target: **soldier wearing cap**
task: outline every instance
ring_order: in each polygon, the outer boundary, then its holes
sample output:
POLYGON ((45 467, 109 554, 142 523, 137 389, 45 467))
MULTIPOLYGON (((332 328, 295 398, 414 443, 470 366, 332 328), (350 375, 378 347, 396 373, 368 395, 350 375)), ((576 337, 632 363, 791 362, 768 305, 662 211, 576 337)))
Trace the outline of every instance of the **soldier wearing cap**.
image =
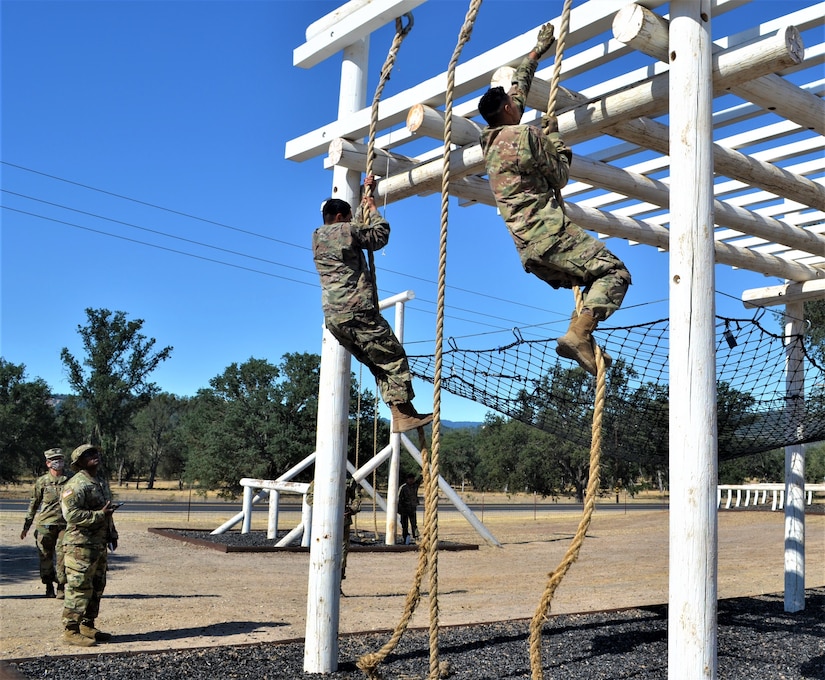
POLYGON ((84 443, 71 453, 71 466, 75 474, 64 487, 62 498, 62 507, 67 526, 63 544, 67 578, 63 618, 64 630, 63 639, 71 645, 89 647, 97 642, 111 640, 111 635, 95 629, 95 620, 99 611, 100 600, 105 589, 107 570, 107 545, 112 551, 117 548, 118 536, 113 519, 114 506, 108 498, 107 489, 98 477, 101 456, 98 447, 84 443))
POLYGON ((24 539, 36 519, 35 537, 39 556, 39 569, 41 580, 46 586, 45 597, 63 599, 66 580, 63 551, 61 543, 66 527, 66 522, 61 511, 61 497, 63 488, 69 477, 64 474, 64 457, 61 448, 52 448, 44 452, 48 472, 37 478, 31 492, 29 507, 24 522, 24 526, 19 538, 24 539), (57 592, 53 589, 56 582, 57 592))

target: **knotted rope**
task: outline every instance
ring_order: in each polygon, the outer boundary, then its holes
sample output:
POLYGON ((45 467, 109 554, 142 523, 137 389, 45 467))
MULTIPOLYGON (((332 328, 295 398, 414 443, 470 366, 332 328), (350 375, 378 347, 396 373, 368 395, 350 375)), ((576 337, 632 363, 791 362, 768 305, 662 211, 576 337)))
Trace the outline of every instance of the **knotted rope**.
MULTIPOLYGON (((566 40, 569 33, 570 15, 572 4, 572 0, 565 0, 563 7, 561 21, 559 29, 559 34, 556 38, 556 50, 553 71, 551 79, 550 88, 546 113, 550 116, 555 117, 556 112, 561 70, 566 40)), ((564 201, 560 188, 554 188, 554 194, 559 206, 564 210, 564 201)), ((543 123, 543 127, 545 134, 549 133, 549 120, 545 117, 543 123)))

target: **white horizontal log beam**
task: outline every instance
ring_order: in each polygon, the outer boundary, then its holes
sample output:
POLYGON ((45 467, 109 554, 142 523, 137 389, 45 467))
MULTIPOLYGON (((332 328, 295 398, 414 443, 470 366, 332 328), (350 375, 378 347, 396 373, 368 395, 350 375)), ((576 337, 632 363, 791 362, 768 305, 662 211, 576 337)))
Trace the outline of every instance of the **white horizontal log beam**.
MULTIPOLYGON (((825 136, 825 101, 803 90, 775 74, 768 74, 730 88, 733 93, 768 110, 774 110, 778 115, 825 136)), ((623 8, 614 18, 613 33, 615 38, 641 52, 664 62, 668 63, 669 24, 667 20, 642 6, 634 3, 623 8)), ((797 31, 795 39, 788 34, 789 26, 777 32, 784 35, 794 43, 794 49, 799 51, 799 64, 804 60, 804 50, 797 31)), ((713 53, 720 54, 723 50, 716 46, 713 53)))
MULTIPOLYGON (((713 145, 714 168, 716 172, 743 182, 806 204, 819 209, 825 209, 825 187, 803 176, 718 144, 713 145)), ((669 154, 669 131, 666 125, 644 117, 605 128, 603 132, 665 155, 669 154)), ((546 106, 550 85, 546 81, 534 79, 528 102, 533 107, 539 107, 542 111, 546 106), (538 94, 533 98, 534 89, 538 94)), ((513 77, 512 67, 503 67, 494 74, 494 85, 505 83, 513 77)), ((581 96, 566 89, 563 97, 568 103, 581 96)), ((563 138, 567 141, 568 137, 563 133, 563 138)))
POLYGON ((747 308, 781 305, 796 302, 801 302, 812 300, 825 299, 825 280, 818 280, 752 289, 744 290, 742 297, 743 304, 747 308))
MULTIPOLYGON (((419 134, 438 139, 442 139, 444 135, 445 123, 445 116, 443 112, 422 104, 416 104, 409 110, 406 120, 407 130, 414 134, 419 134)), ((451 122, 451 142, 458 146, 464 146, 470 144, 477 144, 480 138, 481 128, 478 124, 462 116, 453 114, 451 122)))
MULTIPOLYGON (((467 95, 483 87, 489 82, 490 75, 499 65, 515 65, 533 48, 541 23, 534 28, 456 67, 454 93, 455 99, 467 95)), ((365 108, 287 142, 285 149, 286 160, 303 161, 325 153, 331 140, 340 137, 357 139, 365 136, 369 130, 371 114, 370 108, 365 108)), ((446 92, 447 74, 444 72, 380 102, 378 130, 403 122, 411 106, 421 103, 436 107, 443 103, 446 92)), ((608 30, 617 11, 626 4, 626 0, 602 0, 597 3, 574 7, 570 15, 570 31, 567 38, 571 45, 581 43, 608 30)), ((646 0, 646 6, 653 8, 663 5, 668 0, 646 0)), ((559 17, 551 20, 558 26, 559 17)))
POLYGON ((372 0, 368 2, 353 0, 312 24, 307 30, 307 41, 293 51, 293 66, 308 68, 314 66, 347 47, 370 35, 374 31, 422 4, 426 0, 372 0))
MULTIPOLYGON (((324 167, 328 169, 338 165, 361 172, 365 172, 367 161, 367 155, 368 145, 339 138, 330 142, 328 154, 324 162, 324 167)), ((416 159, 387 151, 379 148, 375 148, 375 158, 373 166, 374 172, 377 177, 385 177, 406 172, 419 164, 416 159)))

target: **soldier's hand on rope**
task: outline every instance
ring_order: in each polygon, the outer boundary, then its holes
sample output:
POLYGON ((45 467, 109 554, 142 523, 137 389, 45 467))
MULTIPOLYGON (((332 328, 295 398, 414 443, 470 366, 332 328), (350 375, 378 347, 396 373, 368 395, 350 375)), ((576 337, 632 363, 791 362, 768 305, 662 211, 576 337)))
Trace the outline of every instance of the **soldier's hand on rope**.
POLYGON ((546 23, 540 29, 534 51, 540 59, 545 54, 555 42, 554 33, 554 26, 550 23, 546 23))
POLYGON ((552 133, 557 133, 559 130, 558 121, 555 115, 546 114, 541 117, 542 130, 547 134, 552 133))

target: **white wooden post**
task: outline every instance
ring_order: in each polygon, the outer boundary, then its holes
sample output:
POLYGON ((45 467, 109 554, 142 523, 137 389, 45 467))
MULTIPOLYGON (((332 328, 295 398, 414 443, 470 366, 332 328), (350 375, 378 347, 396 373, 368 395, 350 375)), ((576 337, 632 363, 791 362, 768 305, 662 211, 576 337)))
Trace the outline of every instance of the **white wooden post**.
MULTIPOLYGON (((805 458, 803 446, 798 444, 785 447, 785 530, 784 575, 784 611, 789 612, 803 611, 805 607, 805 458)), ((786 367, 786 416, 788 420, 788 441, 797 440, 803 433, 799 431, 804 413, 804 355, 802 346, 798 339, 804 331, 804 301, 787 304, 785 309, 786 367)))
POLYGON ((270 494, 268 510, 267 537, 269 539, 275 539, 277 535, 279 508, 279 502, 280 492, 273 490, 270 494))
MULTIPOLYGON (((308 673, 329 673, 337 670, 340 599, 340 572, 342 553, 343 521, 347 447, 350 376, 350 355, 325 328, 322 349, 316 447, 315 481, 311 533, 304 662, 304 671, 308 673)), ((339 102, 339 119, 365 106, 366 100, 366 85, 368 61, 368 37, 344 49, 339 102)), ((355 213, 360 197, 360 173, 336 167, 333 172, 332 196, 349 202, 355 213)))
POLYGON ((711 41, 710 32, 711 0, 672 0, 669 39, 670 75, 669 97, 671 174, 670 275, 670 505, 668 641, 668 680, 717 679, 717 640, 716 625, 718 540, 715 501, 717 466, 713 209, 711 41))
MULTIPOLYGON (((388 477, 387 500, 387 509, 385 525, 385 545, 396 545, 398 520, 397 515, 400 468, 401 437, 400 433, 392 433, 390 439, 391 453, 388 477)), ((394 332, 399 341, 403 344, 404 332, 404 314, 405 308, 403 302, 397 302, 395 307, 394 332)))
POLYGON ((252 503, 253 491, 251 487, 244 487, 243 492, 243 511, 244 515, 242 525, 242 534, 247 534, 250 532, 251 526, 252 503))

